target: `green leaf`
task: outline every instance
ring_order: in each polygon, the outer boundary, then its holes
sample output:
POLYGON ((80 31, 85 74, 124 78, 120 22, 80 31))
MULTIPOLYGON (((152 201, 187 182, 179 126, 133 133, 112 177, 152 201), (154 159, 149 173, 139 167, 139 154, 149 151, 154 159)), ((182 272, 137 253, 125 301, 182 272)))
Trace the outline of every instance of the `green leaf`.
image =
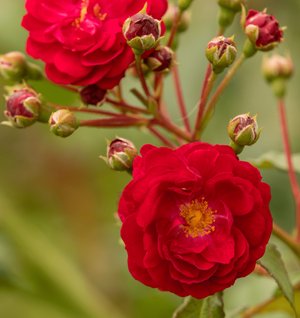
POLYGON ((214 295, 200 300, 191 297, 187 297, 184 301, 182 305, 177 309, 173 315, 173 318, 221 318, 225 317, 223 306, 222 293, 218 293, 214 295))
MULTIPOLYGON (((275 168, 280 170, 287 171, 288 170, 288 166, 285 155, 284 153, 276 152, 272 151, 264 154, 260 157, 256 159, 249 159, 248 161, 258 168, 275 168)), ((300 154, 293 154, 292 159, 296 173, 300 173, 300 154)))
POLYGON ((269 244, 266 249, 266 251, 264 255, 258 262, 261 266, 267 270, 270 275, 274 278, 282 292, 294 310, 295 310, 294 295, 294 291, 288 275, 280 253, 275 245, 269 244))

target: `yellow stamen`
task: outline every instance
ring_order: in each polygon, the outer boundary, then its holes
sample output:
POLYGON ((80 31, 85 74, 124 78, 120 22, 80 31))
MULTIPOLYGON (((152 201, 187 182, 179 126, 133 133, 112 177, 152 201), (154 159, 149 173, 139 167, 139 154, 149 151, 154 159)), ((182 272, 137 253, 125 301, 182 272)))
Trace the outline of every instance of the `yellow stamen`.
POLYGON ((200 200, 194 200, 189 203, 183 204, 179 207, 180 209, 180 214, 185 220, 186 224, 182 225, 184 231, 187 237, 189 236, 195 238, 200 236, 202 237, 216 230, 214 225, 216 210, 212 210, 208 205, 208 202, 203 198, 200 200))
POLYGON ((95 17, 96 17, 101 21, 105 20, 105 19, 107 15, 107 13, 101 13, 101 6, 98 4, 96 4, 93 9, 93 10, 95 17))

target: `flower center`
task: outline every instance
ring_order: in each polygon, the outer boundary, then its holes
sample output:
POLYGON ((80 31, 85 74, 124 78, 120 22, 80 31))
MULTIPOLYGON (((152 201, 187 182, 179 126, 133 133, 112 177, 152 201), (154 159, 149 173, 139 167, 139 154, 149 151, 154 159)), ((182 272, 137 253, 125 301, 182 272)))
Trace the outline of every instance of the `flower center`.
POLYGON ((216 210, 212 210, 208 205, 208 203, 203 196, 200 200, 196 199, 188 203, 183 204, 179 207, 180 209, 180 216, 184 218, 185 222, 182 226, 185 233, 187 237, 189 236, 195 238, 200 236, 202 237, 216 230, 214 225, 216 210))
MULTIPOLYGON (((74 25, 79 28, 81 24, 85 19, 88 13, 88 9, 90 0, 82 0, 81 4, 81 8, 79 17, 74 21, 74 25)), ((101 7, 98 3, 94 5, 93 10, 93 14, 99 21, 103 21, 106 19, 107 13, 101 13, 101 7)))

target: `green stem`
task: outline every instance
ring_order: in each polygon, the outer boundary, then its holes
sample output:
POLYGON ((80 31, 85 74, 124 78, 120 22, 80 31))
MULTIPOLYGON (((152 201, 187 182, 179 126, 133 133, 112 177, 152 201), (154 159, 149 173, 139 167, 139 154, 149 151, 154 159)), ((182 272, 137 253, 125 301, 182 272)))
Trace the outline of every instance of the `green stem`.
POLYGON ((202 121, 200 125, 200 128, 199 135, 200 137, 202 133, 212 115, 213 112, 216 104, 219 98, 234 76, 239 68, 247 58, 243 55, 241 55, 239 59, 235 62, 229 70, 224 78, 216 90, 210 101, 207 106, 207 109, 205 113, 202 121))
POLYGON ((212 71, 210 66, 207 70, 202 92, 200 99, 198 103, 198 113, 196 119, 195 127, 193 136, 193 140, 197 140, 200 136, 201 125, 204 112, 206 103, 209 95, 213 87, 216 78, 216 74, 212 71))

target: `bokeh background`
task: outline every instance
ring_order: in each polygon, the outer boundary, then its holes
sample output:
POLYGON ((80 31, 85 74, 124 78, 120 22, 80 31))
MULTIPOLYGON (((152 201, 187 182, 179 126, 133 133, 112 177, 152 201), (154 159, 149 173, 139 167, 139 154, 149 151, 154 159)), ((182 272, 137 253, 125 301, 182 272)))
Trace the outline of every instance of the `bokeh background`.
MULTIPOLYGON (((132 129, 111 130, 82 128, 69 138, 61 139, 49 133, 46 125, 37 124, 27 129, 19 130, 0 126, 0 318, 68 318, 72 317, 151 318, 167 318, 182 301, 179 297, 148 288, 135 281, 128 272, 126 254, 119 238, 119 225, 115 215, 118 199, 124 186, 130 179, 129 175, 110 171, 98 157, 105 154, 106 143, 105 138, 113 139, 116 135, 131 139, 139 147, 145 143, 160 144, 145 132, 132 129)), ((258 53, 242 67, 219 103, 214 117, 204 136, 205 141, 213 143, 228 143, 226 128, 229 119, 240 113, 250 112, 258 115, 259 123, 263 130, 260 140, 256 145, 243 152, 242 159, 256 158, 271 150, 282 151, 276 101, 261 75, 260 69, 262 54, 258 53)), ((188 104, 191 118, 195 116, 194 107, 198 99, 206 63, 204 52, 206 44, 216 33, 217 1, 207 0, 195 0, 192 9, 192 20, 190 28, 181 38, 178 59, 185 97, 188 104)), ((299 70, 300 43, 299 32, 300 0, 270 1, 249 1, 251 7, 258 9, 269 8, 269 12, 275 15, 283 25, 288 25, 284 42, 279 49, 280 53, 290 52, 295 62, 296 73, 290 84, 287 106, 289 127, 292 138, 293 152, 300 152, 300 106, 300 76, 299 70)), ((25 51, 26 35, 20 24, 24 11, 24 0, 0 0, 0 53, 15 50, 25 51)), ((272 212, 276 221, 288 231, 292 231, 294 222, 293 205, 287 174, 283 171, 265 170, 262 175, 272 186, 272 212)), ((262 301, 273 293, 274 285, 271 281, 253 276, 242 279, 225 293, 227 311, 232 314, 235 309, 262 301)), ((52 84, 44 82, 35 85, 49 100, 66 105, 79 103, 73 95, 52 84)), ((165 97, 175 121, 180 124, 173 92, 172 81, 168 78, 165 97)), ((295 280, 299 269, 290 254, 284 252, 289 264, 290 276, 295 280)), ((241 44, 243 40, 238 21, 227 31, 227 35, 235 34, 237 42, 241 44)), ((135 85, 131 79, 123 83, 129 88, 135 85)), ((284 313, 277 313, 275 317, 291 317, 284 313)), ((4 109, 4 101, 1 97, 1 108, 4 109)))

